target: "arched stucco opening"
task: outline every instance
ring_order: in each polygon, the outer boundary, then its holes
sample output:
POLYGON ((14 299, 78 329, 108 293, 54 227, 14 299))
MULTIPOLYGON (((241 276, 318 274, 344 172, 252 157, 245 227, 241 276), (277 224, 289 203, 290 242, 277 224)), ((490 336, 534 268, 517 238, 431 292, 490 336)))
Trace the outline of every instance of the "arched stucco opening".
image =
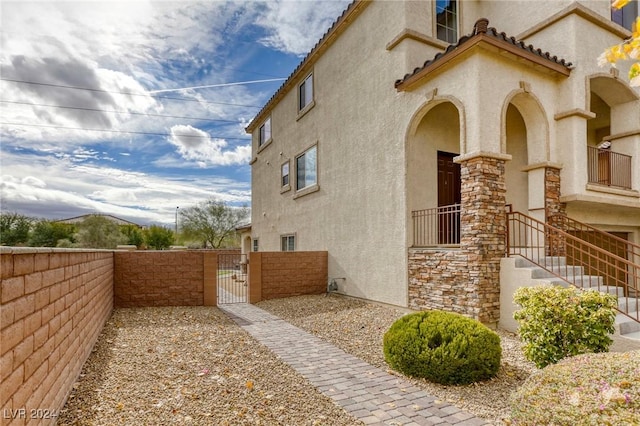
POLYGON ((252 240, 250 235, 247 235, 243 237, 242 242, 242 247, 241 252, 244 254, 248 254, 251 250, 251 248, 252 240))
MULTIPOLYGON (((458 106, 448 99, 437 99, 428 103, 416 113, 410 125, 407 137, 407 171, 406 175, 408 212, 421 211, 438 207, 460 203, 460 166, 454 162, 453 158, 461 153, 461 114, 458 106)), ((440 241, 430 239, 428 245, 435 244, 457 244, 459 240, 459 232, 456 217, 451 217, 454 223, 450 225, 451 233, 457 233, 457 237, 446 241, 446 236, 440 235, 440 241)), ((425 241, 417 244, 413 237, 414 229, 413 217, 409 217, 409 245, 425 245, 425 241)), ((435 233, 443 231, 435 229, 435 233)))
POLYGON ((587 150, 587 165, 588 183, 627 189, 632 189, 632 157, 635 152, 634 146, 637 142, 631 137, 625 137, 626 133, 638 131, 638 122, 637 117, 640 112, 640 101, 638 95, 625 83, 607 74, 591 76, 589 80, 589 111, 595 114, 595 118, 588 120, 586 140, 587 150))
POLYGON ((611 134, 611 108, 597 93, 591 92, 590 95, 590 111, 595 113, 596 117, 587 121, 587 146, 595 146, 601 143, 605 138, 611 134))
POLYGON ((528 163, 527 131, 525 123, 523 118, 519 111, 513 104, 509 104, 507 110, 505 119, 506 123, 506 153, 512 156, 512 159, 505 164, 506 203, 511 205, 513 210, 528 214, 529 207, 528 196, 529 190, 528 173, 524 171, 528 163))
POLYGON ((508 97, 503 110, 502 135, 502 152, 511 155, 512 159, 505 164, 506 203, 512 205, 513 210, 534 216, 540 220, 544 220, 544 164, 549 161, 549 126, 540 102, 530 93, 519 90, 514 92, 508 97))

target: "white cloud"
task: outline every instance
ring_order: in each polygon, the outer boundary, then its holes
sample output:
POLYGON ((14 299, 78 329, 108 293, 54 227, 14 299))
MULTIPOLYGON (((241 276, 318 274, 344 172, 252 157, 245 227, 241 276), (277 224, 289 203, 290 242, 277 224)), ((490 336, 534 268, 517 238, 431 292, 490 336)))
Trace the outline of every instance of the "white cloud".
MULTIPOLYGON (((200 74, 214 59, 232 63, 218 54, 218 47, 226 47, 224 30, 230 28, 239 32, 253 13, 246 2, 169 2, 145 1, 123 2, 3 2, 0 62, 0 72, 4 78, 66 86, 83 87, 97 89, 92 91, 1 81, 3 99, 24 104, 1 104, 3 121, 29 124, 25 126, 1 126, 0 135, 7 141, 18 140, 41 144, 54 140, 59 144, 70 145, 104 140, 123 141, 131 136, 117 131, 157 132, 167 126, 167 119, 135 115, 130 113, 157 113, 195 117, 226 118, 239 112, 239 108, 194 102, 178 102, 147 96, 123 95, 116 92, 145 94, 147 89, 162 89, 185 86, 178 79, 204 78, 200 74), (117 132, 93 132, 81 129, 113 129, 117 132), (74 108, 53 108, 49 105, 69 107, 74 108)), ((217 100, 229 103, 255 103, 254 93, 241 86, 215 92, 217 100)), ((217 79, 214 83, 225 82, 228 76, 218 73, 207 78, 217 79)), ((173 96, 193 98, 196 92, 173 96)))
POLYGON ((2 173, 0 184, 3 210, 18 210, 45 217, 69 217, 93 211, 109 213, 142 222, 172 222, 176 204, 185 207, 212 197, 237 204, 250 203, 248 163, 251 149, 248 141, 235 141, 233 137, 247 137, 243 129, 258 109, 245 107, 264 103, 278 84, 187 90, 166 95, 194 100, 190 102, 115 93, 124 92, 144 94, 146 90, 159 90, 264 78, 250 72, 269 73, 269 64, 256 63, 255 52, 264 52, 263 44, 298 56, 310 50, 349 1, 229 1, 175 2, 142 0, 115 2, 106 1, 2 1, 0 41, 0 73, 3 78, 98 89, 90 91, 0 81, 3 100, 35 104, 0 103, 1 121, 30 124, 26 126, 0 125, 2 173), (159 117, 144 114, 232 120, 238 121, 221 125, 201 120, 159 117), (244 182, 218 176, 203 168, 210 168, 243 176, 244 182), (160 133, 164 136, 139 135, 125 132, 160 133), (87 131, 92 128, 114 130, 110 133, 87 131), (168 176, 163 167, 181 174, 168 176), (76 108, 51 108, 48 104, 76 108))
POLYGON ((46 158, 34 155, 18 157, 8 153, 3 159, 3 174, 0 180, 0 195, 3 211, 19 211, 28 210, 30 216, 53 218, 71 217, 92 212, 108 213, 141 223, 172 223, 175 211, 175 204, 187 207, 213 197, 235 204, 248 204, 250 200, 249 184, 215 176, 199 177, 186 173, 178 178, 161 176, 118 169, 74 164, 68 159, 46 158), (34 176, 48 176, 45 181, 34 176))
POLYGON ((299 55, 307 54, 315 44, 351 1, 344 0, 322 1, 299 1, 277 0, 267 2, 264 14, 257 19, 257 23, 268 30, 270 34, 261 41, 266 45, 288 53, 299 55))
POLYGON ((168 140, 177 147, 177 151, 184 159, 195 162, 201 167, 205 167, 211 165, 223 165, 244 164, 249 161, 251 154, 251 149, 250 145, 245 145, 237 146, 232 149, 227 149, 229 143, 223 139, 211 138, 207 132, 188 125, 174 125, 170 131, 171 135, 168 140))
POLYGON ((28 177, 24 177, 21 181, 22 184, 38 188, 46 188, 46 183, 43 181, 33 176, 26 176, 28 177))

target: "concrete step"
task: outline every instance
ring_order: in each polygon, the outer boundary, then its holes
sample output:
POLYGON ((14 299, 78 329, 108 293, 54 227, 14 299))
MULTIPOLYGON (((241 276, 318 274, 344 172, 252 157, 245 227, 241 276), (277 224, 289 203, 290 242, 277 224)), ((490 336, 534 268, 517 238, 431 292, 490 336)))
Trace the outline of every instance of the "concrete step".
MULTIPOLYGON (((620 287, 611 286, 607 286, 601 285, 600 287, 594 286, 590 287, 586 286, 581 288, 585 290, 598 290, 602 292, 612 294, 620 297, 624 296, 624 289, 620 287)), ((555 277, 551 278, 542 278, 532 280, 535 281, 542 285, 545 284, 558 285, 565 288, 570 286, 570 284, 560 278, 555 277)))
MULTIPOLYGON (((557 266, 562 266, 566 265, 566 257, 552 256, 548 256, 540 259, 538 263, 544 265, 548 267, 557 266)), ((515 265, 517 268, 524 267, 537 267, 537 264, 529 260, 522 257, 515 257, 515 265)))
POLYGON ((564 266, 556 268, 551 269, 553 272, 548 271, 540 267, 536 266, 530 267, 524 267, 527 269, 531 269, 531 278, 551 278, 557 275, 563 276, 567 277, 580 276, 584 274, 584 268, 577 266, 564 266))
MULTIPOLYGON (((626 338, 635 339, 640 339, 640 322, 633 319, 638 317, 636 310, 638 300, 634 297, 624 297, 624 288, 620 287, 603 285, 603 280, 601 276, 584 275, 582 267, 576 266, 566 265, 566 259, 562 257, 549 257, 540 260, 548 269, 555 270, 556 274, 567 278, 578 287, 584 289, 595 289, 607 293, 616 295, 618 298, 618 308, 623 311, 628 311, 631 317, 620 313, 616 315, 616 333, 626 338)), ((571 286, 568 282, 528 260, 524 258, 518 257, 515 261, 515 268, 530 270, 532 281, 542 284, 546 284, 559 285, 563 287, 571 286)))
MULTIPOLYGON (((625 315, 619 313, 616 316, 616 328, 621 336, 627 337, 630 334, 640 332, 640 323, 625 315)), ((638 313, 636 312, 632 312, 629 314, 633 317, 637 317, 638 313)))
POLYGON ((637 332, 633 332, 625 334, 621 334, 621 336, 626 338, 640 341, 640 331, 635 331, 637 332))
POLYGON ((618 298, 618 306, 620 310, 627 311, 635 311, 639 310, 640 306, 640 299, 632 297, 625 297, 621 296, 619 297, 618 298))

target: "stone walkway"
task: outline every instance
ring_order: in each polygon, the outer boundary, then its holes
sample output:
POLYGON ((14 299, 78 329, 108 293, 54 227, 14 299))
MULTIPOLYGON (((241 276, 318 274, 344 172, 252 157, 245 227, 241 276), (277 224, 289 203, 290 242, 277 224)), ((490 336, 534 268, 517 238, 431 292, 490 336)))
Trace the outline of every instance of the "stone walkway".
POLYGON ((249 304, 227 304, 218 307, 257 340, 262 343, 314 385, 318 390, 329 397, 353 416, 367 425, 447 425, 470 426, 489 424, 484 420, 476 417, 469 413, 449 404, 438 401, 424 391, 414 386, 409 382, 371 365, 257 307, 249 304))

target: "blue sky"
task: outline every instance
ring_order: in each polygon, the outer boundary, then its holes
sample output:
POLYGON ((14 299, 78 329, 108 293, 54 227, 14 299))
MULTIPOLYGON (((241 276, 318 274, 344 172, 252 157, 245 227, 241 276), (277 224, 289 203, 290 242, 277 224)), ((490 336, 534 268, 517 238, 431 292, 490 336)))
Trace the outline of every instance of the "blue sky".
POLYGON ((236 205, 250 205, 250 138, 244 128, 348 4, 349 0, 323 1, 206 1, 202 2, 132 1, 124 2, 102 1, 2 1, 0 8, 0 191, 2 211, 52 219, 71 217, 94 212, 111 214, 142 224, 173 224, 177 205, 184 209, 212 197, 236 205))

